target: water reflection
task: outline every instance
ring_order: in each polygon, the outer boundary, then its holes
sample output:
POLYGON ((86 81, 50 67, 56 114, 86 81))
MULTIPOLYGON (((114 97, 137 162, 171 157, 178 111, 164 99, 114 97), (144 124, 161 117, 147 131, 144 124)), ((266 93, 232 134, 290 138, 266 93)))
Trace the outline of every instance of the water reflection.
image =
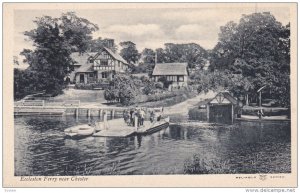
POLYGON ((235 169, 236 173, 267 173, 290 172, 290 123, 252 122, 240 122, 233 125, 220 125, 196 122, 195 124, 181 121, 171 125, 167 128, 147 136, 138 135, 126 138, 114 138, 90 137, 79 140, 64 139, 64 129, 74 125, 88 122, 88 118, 79 118, 77 124, 74 117, 15 117, 15 175, 86 175, 161 174, 182 174, 184 162, 195 154, 200 154, 202 158, 210 160, 228 160, 228 166, 235 169))

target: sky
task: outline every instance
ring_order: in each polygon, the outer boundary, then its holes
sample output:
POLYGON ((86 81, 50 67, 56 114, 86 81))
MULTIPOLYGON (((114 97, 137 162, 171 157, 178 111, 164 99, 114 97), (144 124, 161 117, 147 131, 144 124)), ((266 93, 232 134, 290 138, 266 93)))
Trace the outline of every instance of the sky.
MULTIPOLYGON (((103 38, 113 38, 117 44, 122 41, 131 41, 135 43, 140 52, 145 48, 156 48, 163 47, 165 43, 196 43, 206 49, 211 49, 217 44, 219 31, 220 27, 231 21, 238 22, 243 14, 249 14, 255 12, 271 12, 279 22, 285 25, 289 22, 289 9, 285 7, 263 7, 253 4, 253 7, 237 8, 221 8, 216 6, 215 8, 210 7, 181 9, 176 8, 158 9, 105 9, 79 10, 75 11, 77 16, 85 18, 98 25, 99 30, 93 34, 94 38, 102 37, 103 38)), ((54 10, 19 10, 14 12, 14 55, 18 56, 21 51, 25 48, 32 48, 32 44, 23 33, 36 27, 33 21, 36 17, 47 15, 54 17, 58 17, 63 13, 74 10, 64 10, 56 9, 54 10)))

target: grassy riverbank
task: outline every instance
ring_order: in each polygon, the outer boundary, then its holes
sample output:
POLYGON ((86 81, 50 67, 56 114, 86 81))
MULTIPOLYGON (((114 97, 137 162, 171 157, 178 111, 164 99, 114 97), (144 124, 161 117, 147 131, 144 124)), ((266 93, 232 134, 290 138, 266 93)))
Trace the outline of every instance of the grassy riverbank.
POLYGON ((181 90, 183 91, 178 91, 170 92, 164 97, 159 97, 159 95, 141 96, 140 98, 139 96, 140 102, 139 101, 134 105, 132 106, 139 105, 137 106, 152 107, 169 107, 177 104, 187 100, 191 98, 196 97, 198 93, 195 91, 185 90, 181 90))

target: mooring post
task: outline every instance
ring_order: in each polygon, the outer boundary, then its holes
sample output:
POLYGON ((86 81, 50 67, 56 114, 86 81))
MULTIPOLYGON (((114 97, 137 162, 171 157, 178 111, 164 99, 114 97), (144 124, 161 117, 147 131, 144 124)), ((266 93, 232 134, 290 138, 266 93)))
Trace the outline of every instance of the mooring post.
POLYGON ((77 107, 75 110, 75 117, 78 118, 79 110, 77 107))
POLYGON ((89 119, 90 117, 90 109, 87 109, 87 115, 89 119))
POLYGON ((108 112, 104 111, 104 129, 107 130, 108 129, 107 118, 107 113, 108 112))
POLYGON ((115 117, 115 109, 113 109, 112 112, 111 118, 114 119, 115 117))
POLYGON ((209 115, 210 111, 209 113, 210 108, 209 110, 209 104, 205 105, 207 106, 207 120, 209 123, 209 115))
POLYGON ((103 110, 101 108, 99 112, 99 117, 102 118, 103 110))
POLYGON ((138 128, 138 117, 136 115, 134 118, 134 124, 136 131, 138 128))
POLYGON ((234 121, 234 107, 232 103, 232 124, 234 121))

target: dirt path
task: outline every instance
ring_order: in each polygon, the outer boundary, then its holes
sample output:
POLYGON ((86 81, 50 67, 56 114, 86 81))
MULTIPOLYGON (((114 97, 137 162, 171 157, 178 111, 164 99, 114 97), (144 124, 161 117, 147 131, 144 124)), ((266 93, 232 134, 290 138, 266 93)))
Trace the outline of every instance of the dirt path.
POLYGON ((212 98, 216 95, 216 93, 212 91, 210 91, 206 94, 202 93, 203 94, 200 94, 195 97, 182 102, 169 107, 165 107, 164 110, 166 114, 180 114, 187 115, 189 110, 189 109, 194 107, 201 101, 205 99, 212 98))

